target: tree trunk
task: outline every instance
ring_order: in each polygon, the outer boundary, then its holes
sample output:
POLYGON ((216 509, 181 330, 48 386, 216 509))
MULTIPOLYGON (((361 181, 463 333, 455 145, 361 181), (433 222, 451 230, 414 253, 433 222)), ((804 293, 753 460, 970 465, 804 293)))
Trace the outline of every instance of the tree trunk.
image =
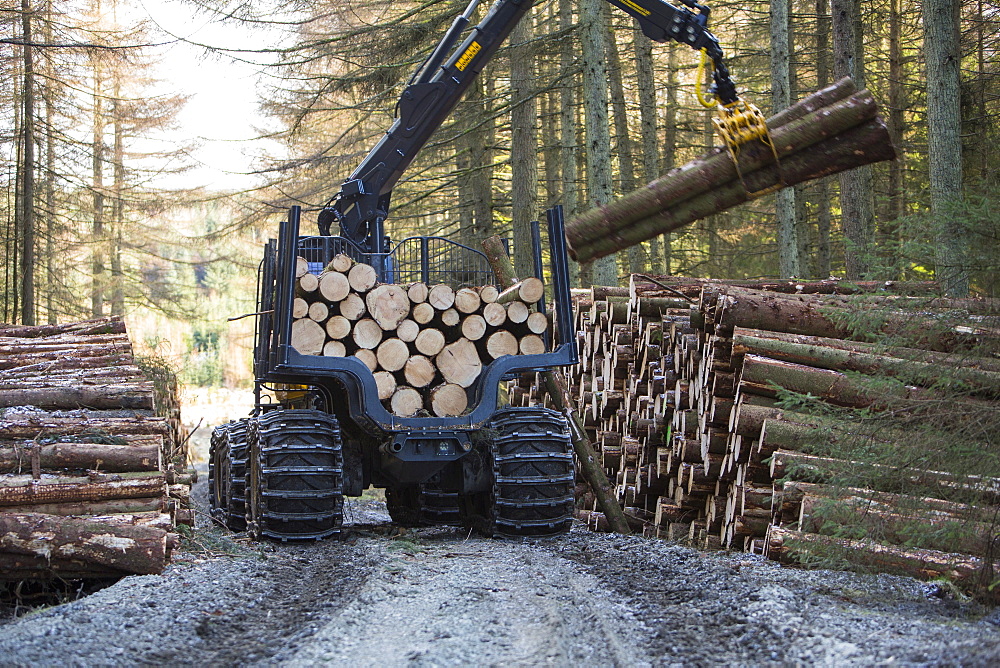
MULTIPOLYGON (((840 173, 842 224, 846 245, 845 253, 847 278, 854 280, 865 278, 871 269, 871 257, 874 232, 874 195, 872 171, 870 166, 862 166, 840 173)), ((860 31, 860 0, 832 0, 831 4, 833 20, 834 77, 851 77, 859 87, 864 87, 863 36, 860 31)), ((883 141, 890 142, 887 136, 883 141)))
POLYGON ((965 231, 955 208, 962 198, 962 161, 961 150, 960 77, 959 2, 955 0, 927 0, 923 3, 924 51, 927 68, 928 157, 931 207, 936 223, 936 273, 944 288, 945 294, 958 297, 966 296, 969 291, 968 243, 965 231))
MULTIPOLYGON (((790 0, 770 0, 771 47, 770 53, 772 96, 772 115, 780 112, 791 104, 789 12, 790 0)), ((783 279, 801 275, 798 259, 798 246, 795 195, 794 188, 784 188, 775 193, 775 207, 777 222, 776 234, 778 247, 779 274, 783 279)))
POLYGON ((513 237, 515 241, 513 251, 515 268, 520 275, 531 275, 534 262, 530 242, 531 236, 530 224, 536 215, 538 179, 537 164, 537 117, 534 85, 535 77, 534 67, 535 57, 532 41, 534 36, 533 16, 530 10, 511 32, 511 104, 511 192, 513 237))
MULTIPOLYGON (((608 24, 608 12, 605 4, 599 0, 582 0, 580 7, 581 48, 583 61, 583 85, 586 137, 585 156, 587 167, 587 208, 604 205, 612 200, 612 179, 607 84, 609 75, 606 63, 608 24)), ((617 264, 614 257, 607 257, 593 263, 592 269, 592 283, 596 285, 618 285, 617 264)))
POLYGON ((32 11, 30 0, 22 0, 21 8, 23 47, 23 89, 22 144, 21 191, 20 202, 22 211, 20 216, 21 232, 21 320, 24 325, 35 325, 35 166, 35 143, 34 71, 32 37, 32 11))

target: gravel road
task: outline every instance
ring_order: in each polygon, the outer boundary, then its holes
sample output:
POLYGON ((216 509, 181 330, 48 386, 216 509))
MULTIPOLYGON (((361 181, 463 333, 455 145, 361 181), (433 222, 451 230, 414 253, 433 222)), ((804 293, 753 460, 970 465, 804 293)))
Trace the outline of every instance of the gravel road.
POLYGON ((349 527, 343 539, 305 544, 249 544, 203 523, 165 575, 132 577, 76 601, 0 621, 0 666, 264 665, 423 666, 483 665, 630 666, 655 665, 997 666, 1000 662, 1000 614, 954 598, 943 588, 905 578, 789 569, 750 555, 702 553, 659 541, 575 531, 562 538, 534 541, 484 540, 453 529, 398 530, 390 524, 382 503, 372 498, 348 503, 349 527))

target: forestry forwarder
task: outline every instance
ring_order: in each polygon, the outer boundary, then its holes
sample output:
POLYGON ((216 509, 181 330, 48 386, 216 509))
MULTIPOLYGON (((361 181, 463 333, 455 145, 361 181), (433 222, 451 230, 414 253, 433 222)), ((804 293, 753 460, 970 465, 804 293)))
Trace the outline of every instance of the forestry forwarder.
MULTIPOLYGON (((402 525, 465 524, 490 535, 537 536, 568 532, 573 518, 575 476, 569 423, 563 414, 540 407, 497 407, 503 378, 577 363, 561 207, 547 211, 548 234, 556 335, 548 337, 544 354, 504 355, 491 362, 468 389, 469 409, 457 417, 398 417, 381 406, 372 370, 355 356, 303 355, 290 344, 297 257, 306 258, 311 273, 319 273, 337 253, 372 266, 383 284, 412 282, 487 285, 497 282, 483 253, 440 237, 413 237, 392 245, 384 231, 393 186, 533 2, 529 0, 498 0, 457 49, 453 50, 480 1, 473 0, 410 80, 398 103, 396 121, 318 215, 319 236, 299 236, 300 207, 292 207, 275 240, 268 241, 259 273, 259 302, 254 359, 256 408, 250 417, 216 428, 212 440, 209 477, 213 518, 229 528, 275 539, 320 539, 341 531, 344 495, 359 496, 369 485, 384 489, 392 519, 402 525), (339 236, 330 236, 333 221, 339 225, 339 236)), ((693 0, 683 0, 684 9, 660 0, 608 0, 638 21, 645 35, 657 42, 673 40, 691 45, 713 63, 713 90, 722 110, 717 126, 732 152, 745 142, 768 140, 760 113, 739 100, 716 39, 707 29, 709 9, 693 0)), ((542 276, 540 232, 536 223, 532 240, 537 276, 542 276)))

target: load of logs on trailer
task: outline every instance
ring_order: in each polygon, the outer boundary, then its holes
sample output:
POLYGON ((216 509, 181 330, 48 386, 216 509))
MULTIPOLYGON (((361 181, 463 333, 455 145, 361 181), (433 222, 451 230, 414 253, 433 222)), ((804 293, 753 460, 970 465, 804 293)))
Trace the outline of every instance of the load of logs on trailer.
POLYGON ((566 237, 571 257, 580 262, 591 261, 671 231, 774 190, 867 164, 894 159, 897 155, 885 123, 879 116, 876 101, 868 90, 858 91, 851 79, 845 78, 806 97, 767 120, 769 139, 743 145, 737 150, 715 148, 704 156, 672 170, 645 186, 617 200, 588 210, 566 222, 566 237))
POLYGON ((176 381, 168 371, 137 366, 122 318, 112 317, 71 324, 43 326, 0 326, 0 580, 109 578, 162 572, 178 539, 177 524, 194 525, 189 500, 194 471, 187 469, 186 442, 182 439, 176 381))
POLYGON ((357 357, 373 372, 380 399, 388 411, 403 418, 421 414, 449 417, 461 415, 469 408, 467 392, 489 362, 503 355, 546 353, 545 335, 549 327, 548 315, 532 308, 545 294, 542 280, 530 277, 501 292, 494 286, 453 288, 444 284, 430 285, 420 282, 407 285, 380 284, 372 267, 339 253, 318 275, 310 273, 306 259, 298 257, 296 290, 290 343, 300 354, 357 357))
MULTIPOLYGON (((913 443, 918 434, 899 426, 861 433, 857 424, 838 417, 837 411, 865 411, 874 425, 892 409, 893 416, 935 400, 944 376, 961 386, 944 409, 966 401, 970 409, 1000 412, 1000 358, 973 356, 976 343, 1000 343, 1000 300, 938 299, 933 283, 750 281, 744 282, 633 275, 629 288, 597 287, 573 297, 581 363, 566 374, 569 391, 633 529, 706 549, 743 549, 789 563, 817 563, 819 555, 837 554, 843 563, 926 578, 946 578, 969 590, 984 591, 1000 574, 996 556, 1000 515, 1000 479, 972 473, 925 469, 898 445, 913 443), (865 341, 873 331, 855 332, 845 316, 860 308, 877 314, 868 326, 892 335, 907 328, 910 347, 888 347, 865 341), (783 391, 807 397, 809 403, 829 410, 788 409, 783 391), (852 487, 841 482, 860 469, 869 487, 852 487), (871 384, 872 375, 906 377, 906 382, 871 384), (851 461, 882 452, 880 463, 851 461)), ((611 530, 587 485, 578 486, 578 517, 596 531, 611 530)), ((514 405, 536 404, 544 398, 545 386, 526 373, 509 390, 514 405)))

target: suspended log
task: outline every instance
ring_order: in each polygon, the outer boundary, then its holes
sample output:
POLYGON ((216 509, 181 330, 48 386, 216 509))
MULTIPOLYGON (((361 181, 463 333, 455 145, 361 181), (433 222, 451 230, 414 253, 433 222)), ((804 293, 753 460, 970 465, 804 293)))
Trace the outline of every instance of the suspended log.
POLYGON ((581 225, 578 219, 568 221, 566 231, 571 256, 581 262, 595 259, 747 201, 751 193, 768 189, 778 184, 788 186, 862 165, 895 158, 895 152, 884 123, 875 117, 875 102, 866 90, 773 130, 772 135, 780 160, 780 172, 774 165, 770 150, 761 145, 744 146, 739 157, 745 180, 740 180, 728 155, 717 153, 667 174, 671 178, 694 177, 694 189, 685 184, 677 188, 682 197, 661 196, 658 202, 659 212, 637 220, 632 214, 623 219, 599 219, 596 225, 581 225))

